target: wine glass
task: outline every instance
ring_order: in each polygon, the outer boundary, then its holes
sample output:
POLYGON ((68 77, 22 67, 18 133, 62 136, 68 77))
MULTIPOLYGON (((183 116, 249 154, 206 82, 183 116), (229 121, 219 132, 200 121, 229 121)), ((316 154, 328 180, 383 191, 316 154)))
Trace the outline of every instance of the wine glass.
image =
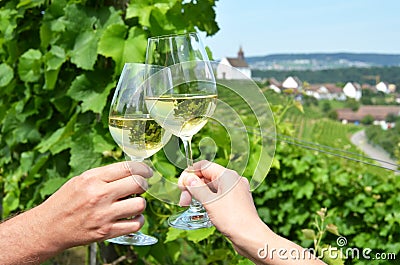
MULTIPOLYGON (((217 92, 214 74, 206 52, 197 33, 188 33, 177 35, 161 36, 148 39, 146 58, 146 63, 166 67, 148 79, 145 91, 145 101, 150 114, 161 126, 182 140, 184 146, 187 164, 187 171, 193 171, 193 164, 191 144, 192 137, 206 124, 208 119, 214 112, 217 100, 217 92), (164 82, 168 76, 170 82, 164 82)), ((171 215, 168 220, 169 225, 176 228, 188 230, 210 227, 212 224, 203 206, 199 201, 192 199, 189 209, 180 214, 171 215)))
MULTIPOLYGON (((145 79, 155 72, 160 71, 160 67, 134 63, 126 63, 119 79, 117 87, 112 100, 109 115, 109 130, 114 140, 129 158, 131 160, 140 162, 156 153, 167 143, 171 136, 170 132, 167 132, 152 119, 148 113, 144 101, 144 91, 142 85, 145 79)), ((157 243, 158 240, 154 237, 143 234, 144 233, 138 232, 106 240, 113 243, 128 245, 151 245, 157 243)))

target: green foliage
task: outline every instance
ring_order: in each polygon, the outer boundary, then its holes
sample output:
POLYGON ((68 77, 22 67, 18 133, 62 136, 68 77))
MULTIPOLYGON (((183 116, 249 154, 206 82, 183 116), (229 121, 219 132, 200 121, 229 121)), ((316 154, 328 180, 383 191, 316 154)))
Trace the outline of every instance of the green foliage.
POLYGON ((371 115, 367 115, 365 116, 361 119, 361 123, 367 125, 371 125, 374 121, 374 117, 371 115))
MULTIPOLYGON (((215 1, 148 0, 134 1, 119 0, 81 1, 64 0, 48 1, 29 1, 9 0, 0 2, 0 197, 2 204, 0 215, 4 218, 16 212, 28 209, 38 204, 51 194, 70 178, 88 169, 124 159, 109 133, 107 120, 110 100, 123 66, 125 62, 143 62, 148 37, 155 35, 196 31, 202 31, 209 35, 215 34, 219 29, 215 19, 215 1)), ((170 242, 160 246, 170 252, 179 248, 176 242, 170 242)), ((156 252, 143 256, 155 258, 156 252)), ((196 241, 200 238, 193 235, 191 239, 196 241)))
MULTIPOLYGON (((370 167, 345 160, 334 159, 314 151, 308 151, 281 142, 277 147, 276 158, 279 162, 280 167, 273 167, 266 180, 266 184, 259 187, 254 194, 255 201, 260 215, 263 219, 272 229, 305 247, 313 247, 314 241, 302 234, 301 229, 315 229, 315 219, 313 213, 318 211, 322 208, 328 208, 330 213, 329 223, 334 224, 342 236, 346 237, 349 243, 342 249, 357 248, 361 250, 365 248, 371 248, 373 252, 399 253, 400 249, 399 239, 400 223, 395 219, 400 213, 397 206, 399 199, 397 195, 400 190, 398 176, 382 170, 379 175, 371 173, 370 167)), ((326 244, 337 247, 336 242, 337 236, 330 233, 325 235, 323 240, 326 244)), ((361 258, 352 260, 348 259, 345 264, 370 264, 370 261, 361 258)), ((392 264, 387 260, 383 260, 375 264, 392 264)))
MULTIPOLYGON (((30 208, 42 201, 70 178, 87 169, 124 159, 109 133, 107 120, 110 99, 124 62, 143 62, 147 36, 198 30, 212 35, 219 29, 215 21, 215 1, 142 0, 138 1, 70 1, 66 0, 48 1, 23 1, 11 0, 0 3, 0 196, 3 208, 2 217, 30 208)), ((280 141, 277 148, 273 166, 266 180, 253 194, 260 215, 273 230, 305 246, 311 245, 312 241, 303 236, 302 229, 310 229, 315 219, 313 213, 324 207, 330 210, 330 220, 349 241, 349 246, 396 253, 400 251, 400 239, 399 184, 398 177, 385 172, 377 176, 364 166, 328 157, 280 141)), ((160 201, 146 194, 147 203, 145 232, 157 236, 160 242, 152 247, 133 248, 111 245, 118 254, 128 256, 126 264, 249 264, 247 260, 238 255, 227 240, 213 228, 189 232, 172 229, 166 223, 166 218, 181 208, 160 201)), ((209 123, 200 136, 210 136, 216 143, 215 150, 200 149, 199 135, 194 136, 194 158, 206 158, 215 151, 215 161, 225 166, 229 160, 230 148, 224 129, 209 123)), ((290 133, 299 123, 285 120, 284 116, 292 110, 303 111, 303 105, 289 101, 287 105, 282 103, 271 106, 276 115, 279 133, 290 133)), ((250 135, 251 160, 243 175, 251 177, 257 164, 251 161, 260 156, 260 136, 250 135)), ((180 173, 161 154, 154 157, 159 171, 164 175, 173 178, 180 173)), ((314 135, 329 140, 328 134, 320 134, 322 126, 334 126, 330 122, 315 124, 314 135)), ((242 105, 240 114, 247 126, 255 123, 242 105)), ((335 238, 327 232, 322 240, 331 245, 335 238)), ((355 264, 368 264, 362 260, 355 260, 355 264)), ((243 154, 236 159, 242 159, 248 154, 243 154)), ((306 120, 307 125, 313 124, 311 120, 306 120)), ((100 252, 101 260, 107 258, 100 252)))
POLYGON ((353 111, 357 111, 359 109, 360 105, 360 103, 354 99, 348 99, 346 102, 346 107, 351 109, 353 111))
POLYGON ((330 103, 325 101, 322 106, 322 110, 327 113, 328 112, 333 108, 331 107, 330 103))

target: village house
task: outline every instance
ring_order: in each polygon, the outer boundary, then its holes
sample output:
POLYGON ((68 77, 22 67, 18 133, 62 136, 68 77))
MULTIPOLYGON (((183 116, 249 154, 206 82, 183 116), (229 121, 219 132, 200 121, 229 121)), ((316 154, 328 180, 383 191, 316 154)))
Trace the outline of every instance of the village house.
POLYGON ((381 81, 377 84, 376 85, 376 90, 379 91, 380 91, 386 94, 393 93, 394 93, 396 89, 396 85, 381 81))
POLYGON ((269 89, 271 89, 277 93, 281 93, 282 84, 277 80, 274 78, 270 78, 267 80, 269 84, 269 89))
POLYGON ((217 67, 217 78, 220 79, 251 79, 251 70, 245 59, 244 54, 242 47, 240 47, 237 58, 232 58, 226 57, 222 58, 220 62, 217 67))
POLYGON ((282 88, 285 89, 292 89, 296 91, 298 91, 302 90, 302 84, 301 80, 297 77, 288 76, 282 83, 282 88))
POLYGON ((351 98, 357 100, 357 101, 361 99, 362 95, 362 92, 361 87, 358 83, 352 82, 347 82, 343 88, 343 92, 347 98, 351 98))
POLYGON ((339 87, 334 84, 331 84, 327 83, 325 84, 313 84, 308 86, 305 90, 306 95, 313 97, 319 100, 323 99, 332 100, 343 100, 347 99, 343 92, 342 88, 339 87))
POLYGON ((390 92, 389 88, 389 84, 385 82, 381 81, 382 82, 379 82, 376 86, 377 91, 384 92, 382 93, 388 94, 390 92))

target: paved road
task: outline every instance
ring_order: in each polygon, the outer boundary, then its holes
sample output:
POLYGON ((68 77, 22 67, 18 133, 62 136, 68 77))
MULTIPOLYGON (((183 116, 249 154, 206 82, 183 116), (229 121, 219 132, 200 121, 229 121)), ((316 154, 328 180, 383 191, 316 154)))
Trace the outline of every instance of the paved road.
POLYGON ((378 161, 382 166, 389 169, 395 170, 398 168, 394 165, 390 165, 393 164, 397 164, 397 162, 391 158, 390 157, 387 152, 386 152, 382 149, 378 147, 376 147, 368 143, 364 130, 362 130, 352 135, 351 140, 351 142, 360 148, 365 154, 371 158, 383 161, 387 161, 388 163, 378 161))

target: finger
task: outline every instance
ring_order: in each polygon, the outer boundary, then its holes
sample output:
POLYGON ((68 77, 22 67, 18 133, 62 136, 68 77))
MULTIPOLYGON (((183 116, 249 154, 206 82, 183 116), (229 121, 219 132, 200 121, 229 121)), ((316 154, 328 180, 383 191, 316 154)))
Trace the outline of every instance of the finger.
POLYGON ((185 180, 184 184, 192 196, 202 203, 203 204, 204 204, 214 199, 215 195, 215 193, 211 191, 207 184, 206 184, 196 175, 192 173, 185 173, 192 175, 189 177, 187 177, 183 180, 185 180))
POLYGON ((135 194, 141 194, 147 190, 148 184, 146 180, 143 177, 136 175, 132 176, 128 176, 124 178, 108 183, 106 186, 108 192, 106 193, 112 194, 112 198, 115 200, 126 197, 127 196, 135 194))
POLYGON ((149 166, 142 162, 127 161, 125 165, 127 168, 131 173, 131 175, 140 175, 145 178, 151 178, 149 177, 153 176, 153 171, 149 166))
POLYGON ((203 178, 213 191, 219 191, 219 193, 224 192, 231 189, 235 185, 239 182, 241 176, 237 174, 237 172, 226 168, 218 164, 205 160, 203 160, 194 164, 194 167, 196 175, 203 178))
MULTIPOLYGON (((178 180, 178 187, 181 191, 185 191, 186 189, 185 185, 184 184, 184 178, 186 178, 186 174, 181 174, 181 175, 178 180)), ((183 173, 186 171, 181 172, 183 173)))
POLYGON ((118 201, 113 203, 110 209, 112 215, 114 220, 116 220, 124 218, 128 218, 142 214, 146 207, 146 202, 144 198, 140 197, 134 197, 136 198, 131 198, 118 201))
POLYGON ((196 162, 193 166, 195 174, 201 178, 202 177, 209 181, 212 181, 216 179, 226 172, 227 170, 226 168, 220 165, 206 160, 201 160, 203 161, 196 162))
POLYGON ((119 236, 125 235, 139 231, 143 225, 145 220, 143 215, 138 215, 131 219, 127 219, 116 221, 112 226, 112 228, 110 234, 107 238, 107 239, 112 238, 119 236))
POLYGON ((182 206, 189 206, 191 202, 192 198, 192 197, 189 191, 188 190, 184 190, 184 192, 183 190, 180 196, 179 205, 182 206))
POLYGON ((102 180, 106 182, 110 182, 126 177, 130 175, 140 175, 147 178, 152 176, 153 172, 146 164, 140 162, 126 161, 122 162, 116 163, 101 167, 88 170, 84 174, 99 176, 102 180))

